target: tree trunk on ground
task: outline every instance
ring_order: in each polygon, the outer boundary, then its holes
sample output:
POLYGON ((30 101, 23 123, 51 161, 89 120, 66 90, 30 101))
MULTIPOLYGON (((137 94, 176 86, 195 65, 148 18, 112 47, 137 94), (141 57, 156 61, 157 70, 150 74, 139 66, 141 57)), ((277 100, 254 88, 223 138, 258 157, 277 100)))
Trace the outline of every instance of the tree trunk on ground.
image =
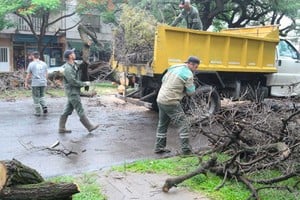
POLYGON ((60 183, 42 182, 44 183, 35 184, 19 185, 10 187, 6 187, 1 190, 0 193, 0 199, 3 200, 68 200, 72 199, 72 195, 80 192, 77 185, 73 183, 60 183))
POLYGON ((93 90, 89 91, 81 91, 80 94, 81 97, 93 97, 97 95, 97 92, 93 90))
POLYGON ((24 165, 20 162, 14 159, 10 161, 0 161, 0 199, 3 200, 71 200, 73 194, 80 193, 77 185, 73 183, 57 183, 45 182, 42 176, 35 170, 29 167, 24 165))
POLYGON ((10 161, 0 161, 0 192, 2 188, 7 187, 14 185, 33 184, 40 183, 44 181, 43 177, 35 170, 29 167, 24 165, 20 162, 14 159, 10 161))

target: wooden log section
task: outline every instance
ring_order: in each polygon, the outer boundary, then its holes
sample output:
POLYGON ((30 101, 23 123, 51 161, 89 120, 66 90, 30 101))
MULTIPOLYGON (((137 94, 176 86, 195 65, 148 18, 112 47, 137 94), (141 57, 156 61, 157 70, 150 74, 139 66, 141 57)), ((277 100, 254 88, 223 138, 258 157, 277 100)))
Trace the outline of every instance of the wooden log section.
POLYGON ((5 167, 1 162, 0 165, 0 192, 6 183, 7 177, 7 171, 5 167))
POLYGON ((79 189, 77 185, 73 183, 60 183, 42 182, 44 183, 32 184, 24 185, 20 185, 8 187, 3 188, 0 192, 0 199, 3 200, 71 200, 73 194, 79 193, 79 189))
POLYGON ((27 166, 22 164, 22 163, 15 159, 8 161, 0 161, 0 190, 5 187, 9 187, 15 185, 33 184, 40 183, 44 181, 43 177, 35 170, 27 166))

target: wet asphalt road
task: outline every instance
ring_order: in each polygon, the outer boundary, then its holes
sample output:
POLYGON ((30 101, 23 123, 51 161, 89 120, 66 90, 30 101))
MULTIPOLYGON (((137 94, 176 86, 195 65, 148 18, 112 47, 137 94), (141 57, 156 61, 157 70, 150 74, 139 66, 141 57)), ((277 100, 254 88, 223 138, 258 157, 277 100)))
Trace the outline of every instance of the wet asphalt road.
MULTIPOLYGON (((110 167, 114 165, 120 165, 131 162, 135 160, 149 158, 159 158, 153 152, 155 137, 155 133, 157 122, 157 113, 149 110, 143 107, 130 104, 116 98, 112 95, 90 98, 81 98, 86 112, 91 122, 100 124, 100 127, 90 135, 87 131, 81 124, 76 113, 73 113, 69 118, 67 124, 67 128, 72 130, 72 134, 58 134, 58 120, 67 98, 47 98, 49 112, 46 116, 37 117, 33 115, 32 99, 28 98, 11 102, 4 101, 0 101, 0 123, 1 127, 0 132, 1 137, 0 142, 0 160, 10 159, 14 158, 35 169, 44 176, 48 177, 65 174, 74 174, 97 170, 110 167), (66 153, 70 151, 75 152, 67 156, 46 149, 57 141, 61 143, 54 149, 62 150, 66 153)), ((175 128, 171 127, 168 133, 168 146, 174 152, 179 149, 178 135, 175 128)), ((193 145, 197 144, 197 147, 206 145, 207 141, 203 138, 193 139, 193 145)))

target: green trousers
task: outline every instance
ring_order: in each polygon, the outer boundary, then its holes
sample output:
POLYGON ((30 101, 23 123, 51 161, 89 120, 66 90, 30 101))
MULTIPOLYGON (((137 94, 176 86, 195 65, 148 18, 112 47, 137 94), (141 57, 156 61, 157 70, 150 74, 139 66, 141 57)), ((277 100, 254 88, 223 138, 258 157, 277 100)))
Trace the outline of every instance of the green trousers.
POLYGON ((47 107, 45 100, 45 93, 46 87, 44 86, 33 86, 32 89, 32 96, 34 104, 35 112, 36 115, 40 115, 41 113, 41 106, 42 108, 47 107))
POLYGON ((80 95, 78 94, 67 95, 68 99, 67 104, 66 104, 62 115, 67 117, 67 116, 71 115, 74 109, 76 109, 75 110, 80 118, 84 115, 84 109, 83 109, 80 97, 80 95))
POLYGON ((166 135, 168 127, 171 121, 173 121, 178 128, 180 139, 188 139, 189 137, 189 131, 190 125, 186 117, 181 105, 179 103, 175 105, 165 105, 158 103, 159 113, 159 120, 157 129, 157 133, 156 137, 159 138, 166 138, 166 135))

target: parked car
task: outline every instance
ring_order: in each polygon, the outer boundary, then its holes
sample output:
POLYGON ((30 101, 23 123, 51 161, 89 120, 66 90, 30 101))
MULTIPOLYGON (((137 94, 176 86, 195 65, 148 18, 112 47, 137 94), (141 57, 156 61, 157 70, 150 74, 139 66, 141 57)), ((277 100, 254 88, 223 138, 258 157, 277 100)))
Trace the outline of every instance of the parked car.
POLYGON ((63 65, 61 66, 49 67, 47 71, 48 71, 48 75, 56 72, 63 73, 64 72, 64 68, 63 65))

